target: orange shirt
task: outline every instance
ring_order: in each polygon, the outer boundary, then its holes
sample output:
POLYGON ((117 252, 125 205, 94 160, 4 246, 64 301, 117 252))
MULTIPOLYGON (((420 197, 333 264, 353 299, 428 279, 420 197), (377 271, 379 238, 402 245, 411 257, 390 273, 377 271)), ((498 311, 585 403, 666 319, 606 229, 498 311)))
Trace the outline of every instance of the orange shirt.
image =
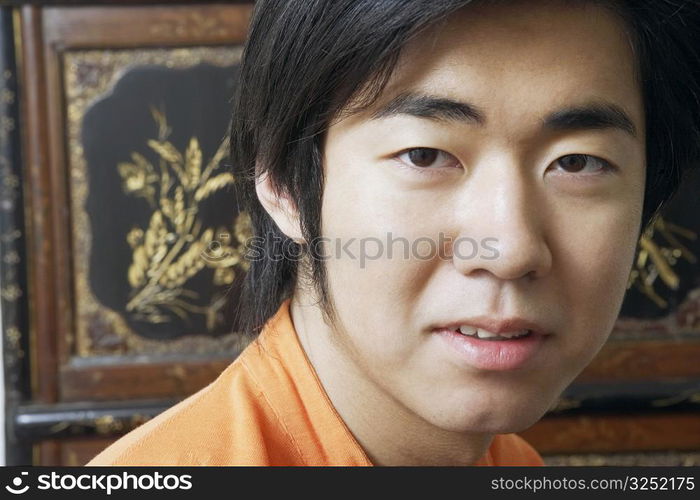
MULTIPOLYGON (((289 313, 290 300, 286 300, 260 334, 214 382, 122 437, 90 461, 87 465, 356 465, 368 466, 372 464, 331 403, 299 341, 289 313)), ((514 434, 496 435, 486 454, 476 465, 544 465, 540 455, 520 437, 514 434)))

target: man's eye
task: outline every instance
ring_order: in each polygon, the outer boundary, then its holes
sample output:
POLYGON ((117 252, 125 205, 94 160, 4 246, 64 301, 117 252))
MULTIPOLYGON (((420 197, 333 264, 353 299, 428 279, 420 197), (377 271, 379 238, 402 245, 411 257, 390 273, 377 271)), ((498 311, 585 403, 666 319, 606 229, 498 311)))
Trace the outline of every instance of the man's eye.
POLYGON ((444 151, 432 148, 413 148, 400 153, 397 157, 403 162, 411 166, 423 168, 451 167, 458 165, 458 161, 455 157, 444 151))
POLYGON ((571 155, 563 156, 555 161, 555 163, 568 173, 592 173, 590 174, 600 173, 615 169, 609 162, 594 156, 582 154, 573 154, 571 155))

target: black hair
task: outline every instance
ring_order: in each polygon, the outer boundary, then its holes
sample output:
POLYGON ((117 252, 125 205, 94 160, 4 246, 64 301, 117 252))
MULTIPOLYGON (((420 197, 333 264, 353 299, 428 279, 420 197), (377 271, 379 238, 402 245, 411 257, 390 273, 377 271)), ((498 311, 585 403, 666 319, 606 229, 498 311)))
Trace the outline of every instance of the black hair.
MULTIPOLYGON (((323 183, 322 149, 325 132, 332 120, 361 94, 360 107, 371 105, 381 92, 394 69, 402 47, 417 34, 472 1, 461 0, 257 0, 243 54, 232 109, 230 153, 242 206, 250 215, 254 234, 263 245, 260 257, 251 261, 238 308, 240 328, 249 335, 256 335, 285 298, 290 297, 298 279, 307 277, 316 288, 325 316, 334 316, 328 295, 325 268, 321 259, 310 259, 308 270, 296 259, 285 258, 287 248, 305 244, 293 242, 282 233, 259 202, 255 189, 256 175, 268 174, 277 192, 288 196, 297 206, 303 238, 309 242, 320 236, 323 183)), ((647 175, 641 226, 645 227, 675 193, 685 173, 700 164, 700 58, 698 54, 699 0, 596 0, 622 15, 631 34, 644 101, 646 125, 647 175)))

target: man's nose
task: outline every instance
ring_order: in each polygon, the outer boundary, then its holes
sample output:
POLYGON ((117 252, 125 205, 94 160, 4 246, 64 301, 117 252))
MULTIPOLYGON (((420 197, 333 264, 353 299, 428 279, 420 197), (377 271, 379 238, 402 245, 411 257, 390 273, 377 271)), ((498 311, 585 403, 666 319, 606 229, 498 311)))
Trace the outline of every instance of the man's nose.
POLYGON ((487 174, 474 176, 465 199, 460 235, 478 243, 478 254, 453 251, 454 266, 463 274, 486 271, 503 280, 515 280, 525 277, 529 278, 544 277, 552 266, 552 255, 546 232, 546 220, 548 213, 542 193, 538 188, 536 179, 527 177, 527 173, 518 170, 511 165, 483 165, 492 170, 487 174))

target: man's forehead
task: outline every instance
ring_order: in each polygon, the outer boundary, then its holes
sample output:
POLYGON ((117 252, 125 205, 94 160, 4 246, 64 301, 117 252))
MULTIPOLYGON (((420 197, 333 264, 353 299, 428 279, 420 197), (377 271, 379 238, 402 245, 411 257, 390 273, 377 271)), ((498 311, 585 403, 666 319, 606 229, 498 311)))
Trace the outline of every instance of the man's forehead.
MULTIPOLYGON (((626 39, 614 33, 620 27, 616 20, 603 28, 593 24, 601 40, 592 43, 585 33, 574 32, 564 44, 560 42, 552 28, 549 35, 542 33, 540 42, 534 42, 529 38, 503 45, 484 37, 483 31, 472 34, 468 24, 463 32, 442 33, 443 22, 407 44, 382 94, 362 113, 365 120, 404 115, 485 125, 488 121, 492 103, 515 112, 520 107, 521 115, 542 122, 543 128, 558 129, 583 126, 593 128, 616 128, 632 136, 643 134, 644 122, 641 88, 635 74, 634 54, 626 39), (522 52, 516 55, 511 47, 522 52)), ((538 25, 537 16, 530 12, 530 24, 538 25)), ((564 21, 582 24, 565 13, 564 21)), ((545 13, 541 22, 551 21, 552 13, 545 13)), ((495 32, 488 37, 510 36, 495 32)), ((558 27, 567 33, 566 26, 558 27)), ((514 2, 503 2, 504 7, 514 2)), ((585 2, 573 2, 574 6, 585 2)))
POLYGON ((442 61, 457 64, 468 59, 477 59, 481 65, 492 60, 494 65, 500 64, 493 56, 502 56, 505 51, 518 60, 507 63, 526 66, 537 64, 552 66, 564 62, 592 64, 610 61, 633 63, 635 59, 633 45, 629 27, 621 15, 607 6, 608 2, 596 0, 548 0, 473 2, 457 10, 443 19, 427 27, 407 42, 401 51, 395 73, 409 73, 418 64, 422 64, 424 70, 430 67, 428 60, 439 66, 442 61), (606 52, 599 51, 604 45, 606 52))

